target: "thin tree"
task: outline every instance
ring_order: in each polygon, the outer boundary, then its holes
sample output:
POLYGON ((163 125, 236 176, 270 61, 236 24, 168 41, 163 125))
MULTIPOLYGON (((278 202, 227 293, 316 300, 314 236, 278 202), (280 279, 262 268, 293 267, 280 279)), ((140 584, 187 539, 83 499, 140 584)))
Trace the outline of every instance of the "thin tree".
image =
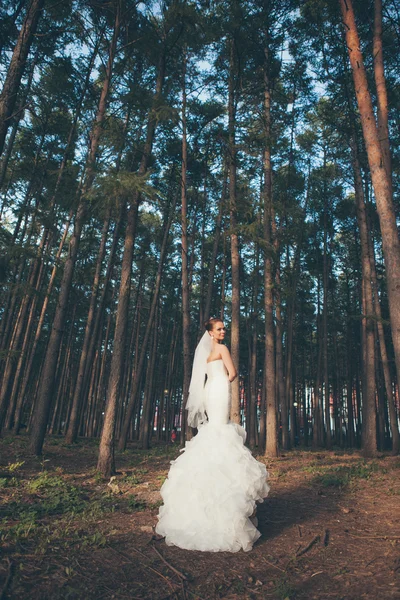
MULTIPOLYGON (((236 189, 237 151, 235 138, 236 116, 235 81, 236 69, 236 50, 234 36, 232 35, 230 40, 228 96, 228 119, 229 141, 229 187, 230 221, 231 262, 232 284, 232 302, 231 325, 231 349, 232 359, 239 374, 240 310, 240 263, 239 244, 237 228, 237 208, 236 189)), ((239 375, 232 383, 231 420, 236 423, 240 423, 240 380, 239 375)))
MULTIPOLYGON (((187 117, 186 112, 187 102, 186 81, 187 59, 187 48, 185 44, 183 55, 182 78, 182 110, 181 114, 182 124, 182 154, 181 177, 181 226, 182 230, 181 247, 181 259, 182 297, 182 325, 183 347, 183 406, 185 408, 188 396, 190 379, 190 308, 189 287, 188 264, 188 242, 187 219, 187 160, 188 156, 187 149, 187 117)), ((186 431, 188 428, 186 424, 186 411, 183 411, 184 426, 182 430, 183 435, 190 437, 190 431, 186 431)))
POLYGON ((362 270, 362 283, 365 311, 363 317, 364 323, 365 350, 364 354, 363 399, 362 444, 362 450, 365 457, 374 457, 377 451, 376 428, 376 403, 375 396, 376 392, 375 373, 375 333, 371 262, 369 254, 367 220, 361 174, 355 137, 354 133, 351 142, 353 161, 353 167, 357 217, 360 233, 361 258, 362 270))
POLYGON ((268 38, 264 49, 265 55, 263 74, 264 78, 264 150, 263 161, 264 183, 264 241, 265 245, 264 254, 264 296, 265 318, 265 361, 266 419, 266 438, 265 455, 272 457, 278 456, 278 433, 276 389, 275 352, 275 338, 273 309, 274 305, 273 292, 273 256, 274 252, 271 221, 273 217, 272 192, 271 134, 271 90, 269 72, 269 61, 268 38))

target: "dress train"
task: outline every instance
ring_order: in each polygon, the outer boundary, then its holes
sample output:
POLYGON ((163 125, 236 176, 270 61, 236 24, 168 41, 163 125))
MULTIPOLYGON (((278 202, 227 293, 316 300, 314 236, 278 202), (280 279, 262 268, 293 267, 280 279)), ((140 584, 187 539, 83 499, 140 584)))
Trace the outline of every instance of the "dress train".
POLYGON ((163 504, 160 508, 156 532, 165 537, 166 543, 190 550, 236 552, 242 549, 248 552, 261 534, 250 518, 254 511, 257 502, 262 502, 268 493, 269 487, 266 482, 268 474, 264 465, 253 458, 249 449, 244 445, 246 434, 242 426, 229 422, 230 402, 230 384, 222 359, 207 364, 207 379, 205 394, 208 422, 200 428, 197 435, 187 443, 181 455, 172 463, 168 476, 161 489, 163 504))

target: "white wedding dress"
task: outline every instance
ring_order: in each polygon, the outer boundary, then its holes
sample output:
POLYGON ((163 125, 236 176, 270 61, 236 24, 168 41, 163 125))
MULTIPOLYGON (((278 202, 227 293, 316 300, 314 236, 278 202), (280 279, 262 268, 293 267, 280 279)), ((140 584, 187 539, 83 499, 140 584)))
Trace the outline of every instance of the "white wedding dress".
POLYGON ((200 427, 197 435, 187 443, 183 452, 171 465, 168 477, 160 490, 164 504, 160 507, 156 532, 165 537, 166 544, 177 546, 184 549, 216 552, 221 551, 237 552, 241 549, 249 551, 261 534, 251 519, 257 501, 262 502, 268 493, 269 487, 266 482, 268 474, 264 465, 253 458, 250 451, 244 444, 246 434, 242 426, 229 422, 230 406, 230 384, 223 361, 219 359, 207 364, 207 382, 205 388, 205 400, 208 422, 200 427))

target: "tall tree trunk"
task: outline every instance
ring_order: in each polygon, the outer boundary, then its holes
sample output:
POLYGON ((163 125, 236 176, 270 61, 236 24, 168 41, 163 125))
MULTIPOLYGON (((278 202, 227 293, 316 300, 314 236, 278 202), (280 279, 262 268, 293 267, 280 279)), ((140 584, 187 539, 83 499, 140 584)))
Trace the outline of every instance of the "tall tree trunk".
POLYGON ((354 418, 353 401, 353 391, 352 348, 353 332, 352 321, 349 315, 353 314, 353 309, 350 296, 350 288, 348 278, 346 276, 347 301, 346 305, 347 321, 346 332, 347 354, 346 374, 347 376, 346 392, 347 400, 347 413, 348 417, 347 434, 347 443, 348 447, 353 448, 355 445, 354 418))
MULTIPOLYGON (((14 388, 16 364, 12 356, 21 355, 20 346, 25 334, 28 311, 33 296, 32 291, 28 292, 24 296, 18 310, 9 344, 9 351, 5 366, 2 382, 0 396, 0 428, 2 428, 4 423, 4 418, 7 408, 13 412, 11 407, 14 403, 12 399, 13 395, 10 387, 14 388)), ((28 285, 30 290, 34 289, 37 279, 39 263, 34 262, 29 269, 28 280, 28 285)), ((38 203, 37 199, 35 212, 33 216, 26 244, 29 247, 35 225, 38 203)))
POLYGON ((15 29, 16 22, 26 3, 26 0, 19 0, 19 2, 15 3, 15 9, 13 13, 8 18, 5 22, 3 26, 3 30, 2 35, 0 39, 0 55, 3 53, 5 45, 12 36, 15 29))
MULTIPOLYGON (((87 382, 93 359, 101 332, 101 327, 102 319, 114 270, 117 252, 119 238, 126 207, 125 203, 120 207, 120 211, 117 222, 114 229, 112 245, 108 255, 108 262, 106 272, 104 277, 103 286, 99 301, 97 308, 95 321, 93 327, 93 334, 90 341, 87 360, 86 362, 85 381, 87 382)), ((83 395, 85 398, 86 387, 83 391, 83 395)))
POLYGON ((215 269, 217 258, 219 244, 220 242, 222 218, 223 217, 226 199, 228 174, 227 161, 225 160, 224 162, 222 192, 219 207, 213 238, 213 247, 209 269, 207 290, 204 313, 206 320, 211 316, 211 307, 213 288, 214 287, 215 269))
POLYGON ((14 417, 17 404, 18 394, 18 390, 20 386, 22 378, 23 370, 28 352, 29 345, 31 341, 31 335, 36 311, 36 307, 44 273, 44 265, 43 262, 40 266, 40 270, 37 279, 35 293, 30 307, 24 334, 24 338, 21 350, 19 356, 16 370, 13 379, 13 384, 9 402, 9 409, 7 415, 6 429, 12 429, 14 425, 14 417))
POLYGON ((329 277, 328 256, 328 204, 326 178, 326 148, 324 147, 324 228, 323 255, 323 370, 324 392, 325 423, 326 431, 326 447, 329 451, 332 446, 331 426, 330 403, 330 390, 329 381, 328 358, 328 281, 329 277))
POLYGON ((142 415, 140 425, 140 433, 139 437, 140 443, 142 449, 148 449, 151 441, 152 429, 152 411, 154 383, 154 372, 156 360, 157 350, 158 327, 157 326, 157 315, 155 315, 151 327, 153 337, 149 353, 146 376, 146 381, 144 394, 142 415))
POLYGON ((71 444, 75 442, 77 438, 84 378, 89 347, 91 337, 93 333, 93 324, 100 280, 100 275, 106 249, 106 243, 110 222, 110 212, 104 221, 99 250, 96 265, 87 320, 85 330, 83 344, 79 364, 76 384, 73 396, 71 409, 69 423, 66 435, 66 443, 71 444))
POLYGON ((400 451, 400 439, 397 414, 395 402, 395 396, 392 385, 390 370, 383 324, 383 320, 378 292, 378 285, 374 252, 373 245, 369 227, 368 232, 369 255, 371 263, 371 271, 374 300, 374 309, 376 317, 376 326, 379 344, 379 352, 381 357, 383 374, 390 421, 390 428, 392 440, 392 454, 397 455, 400 451))
POLYGON ((220 318, 223 322, 225 313, 226 295, 226 279, 227 271, 226 250, 227 238, 225 234, 223 237, 222 267, 221 287, 220 308, 220 318))
MULTIPOLYGON (((124 360, 130 291, 130 284, 138 211, 141 195, 134 191, 128 212, 121 272, 121 279, 119 291, 113 349, 110 374, 108 385, 104 420, 100 443, 97 467, 98 471, 105 477, 110 476, 115 470, 114 449, 115 427, 117 403, 124 360)), ((160 55, 155 94, 147 125, 146 138, 138 173, 141 177, 146 173, 151 153, 157 121, 154 112, 160 100, 165 76, 165 47, 160 55)))
POLYGON ((11 118, 16 102, 17 96, 24 71, 26 62, 44 4, 44 0, 32 0, 29 4, 24 22, 20 31, 16 46, 15 46, 2 91, 0 95, 0 156, 3 151, 6 135, 11 122, 11 118))
MULTIPOLYGON (((17 241, 24 214, 25 216, 25 227, 23 227, 19 242, 22 246, 23 242, 28 248, 30 240, 29 238, 27 244, 24 239, 29 217, 29 208, 36 191, 37 193, 37 204, 40 193, 40 188, 35 185, 35 181, 41 156, 43 146, 45 139, 44 133, 36 150, 33 168, 22 205, 19 210, 18 219, 13 233, 12 244, 13 246, 17 241)), ((20 312, 15 310, 19 300, 18 285, 16 285, 9 293, 5 302, 6 308, 3 314, 1 325, 1 332, 0 336, 1 342, 1 350, 12 348, 12 341, 10 341, 10 336, 12 329, 15 325, 14 316, 20 312)), ((18 271, 16 266, 14 272, 15 284, 19 284, 22 280, 26 264, 26 260, 24 258, 20 261, 18 271)), ((34 223, 33 218, 29 230, 31 236, 34 223)), ((22 302, 26 302, 24 297, 22 302)), ((38 269, 38 263, 35 268, 38 269)))
POLYGON ((233 36, 230 41, 230 51, 228 113, 229 143, 229 188, 230 210, 230 230, 231 252, 232 294, 231 337, 231 353, 233 362, 238 372, 238 376, 232 383, 231 416, 231 420, 236 423, 240 423, 240 390, 239 361, 240 353, 239 346, 240 308, 240 264, 239 243, 237 229, 236 179, 236 157, 237 153, 235 137, 236 118, 235 79, 236 74, 235 45, 233 36))
MULTIPOLYGON (((317 325, 317 343, 316 352, 317 370, 314 388, 313 399, 313 432, 312 447, 315 449, 323 445, 323 425, 321 404, 320 391, 322 361, 323 351, 322 353, 321 332, 321 326, 320 322, 321 320, 319 302, 318 300, 317 325)), ((319 297, 319 279, 318 281, 318 299, 319 297)))
POLYGON ((276 319, 276 373, 277 405, 280 405, 281 417, 280 421, 282 428, 282 449, 288 449, 289 445, 288 438, 288 410, 285 392, 285 385, 283 363, 284 365, 283 340, 283 323, 282 308, 280 286, 281 285, 280 274, 279 256, 277 256, 277 265, 275 277, 276 284, 275 295, 276 319))
POLYGON ((375 335, 373 293, 371 281, 371 264, 368 245, 368 232, 362 180, 355 137, 352 137, 351 142, 353 157, 353 167, 357 217, 360 233, 363 293, 365 301, 365 334, 364 373, 362 439, 362 450, 365 457, 374 457, 377 451, 376 428, 376 404, 375 395, 376 391, 375 378, 375 335))
MULTIPOLYGON (((32 86, 33 78, 39 55, 38 51, 36 51, 30 67, 28 79, 18 106, 16 109, 16 114, 12 122, 12 129, 8 140, 6 149, 3 153, 0 169, 0 189, 2 189, 7 171, 8 165, 12 152, 16 136, 22 116, 25 114, 26 103, 32 86)), ((1 218, 1 210, 0 215, 0 220, 1 218)))
POLYGON ((120 3, 117 1, 113 35, 110 45, 108 61, 103 85, 95 121, 91 132, 90 149, 88 159, 86 177, 82 192, 82 196, 77 211, 74 227, 74 232, 70 242, 68 257, 66 261, 55 315, 44 361, 44 365, 39 386, 37 404, 33 418, 30 447, 32 452, 37 455, 41 454, 49 416, 50 403, 53 391, 55 372, 60 346, 61 336, 64 325, 75 264, 78 252, 80 239, 87 210, 87 195, 92 186, 95 175, 96 154, 99 146, 100 138, 105 116, 111 81, 112 72, 120 26, 120 3))
POLYGON ((44 323, 50 296, 52 291, 56 276, 58 263, 68 234, 73 212, 71 211, 64 228, 64 232, 60 242, 57 254, 55 258, 55 262, 47 288, 45 297, 39 318, 32 346, 29 353, 20 389, 18 396, 14 420, 14 433, 17 434, 19 433, 21 415, 26 393, 32 372, 33 362, 38 344, 40 339, 42 330, 44 323))
POLYGON ((254 268, 255 276, 254 281, 251 330, 251 335, 250 371, 249 375, 250 381, 250 394, 248 400, 249 405, 248 414, 249 415, 247 427, 247 433, 250 447, 254 448, 256 444, 257 416, 258 394, 257 359, 257 341, 258 337, 257 326, 259 316, 258 311, 258 279, 260 255, 259 246, 257 240, 254 245, 255 261, 254 268))
POLYGON ((142 342, 139 361, 132 384, 131 397, 126 412, 123 425, 120 436, 118 446, 121 451, 125 450, 136 398, 146 356, 148 344, 154 321, 158 302, 162 276, 163 267, 167 248, 169 233, 172 221, 175 204, 173 204, 169 210, 168 220, 165 225, 164 234, 160 251, 160 256, 151 305, 147 324, 146 326, 144 338, 142 342))
MULTIPOLYGON (((181 177, 181 226, 182 230, 181 251, 182 303, 182 315, 183 359, 183 407, 186 407, 188 397, 190 380, 190 309, 189 288, 188 265, 188 241, 187 218, 187 126, 186 105, 187 101, 186 86, 187 50, 185 46, 183 60, 182 85, 182 154, 181 177)), ((191 438, 191 433, 188 429, 185 409, 183 415, 184 424, 182 429, 185 436, 191 438)))
POLYGON ((274 330, 273 305, 273 258, 272 223, 273 215, 272 192, 271 138, 271 99, 269 73, 269 64, 268 48, 265 48, 264 85, 264 110, 265 144, 263 161, 264 175, 264 240, 265 244, 264 275, 265 336, 266 417, 266 441, 265 454, 270 457, 278 457, 278 429, 277 416, 276 393, 275 351, 274 330))
MULTIPOLYGON (((96 306, 100 281, 101 270, 106 250, 106 244, 109 228, 111 213, 110 209, 104 222, 101 241, 98 255, 89 309, 79 366, 76 385, 73 397, 70 419, 65 441, 70 444, 76 442, 78 431, 79 419, 86 385, 91 366, 98 330, 98 325, 101 318, 101 314, 104 304, 105 296, 109 283, 109 279, 113 265, 117 239, 119 233, 123 207, 123 202, 120 207, 120 212, 114 233, 113 244, 111 250, 106 279, 103 292, 98 309, 97 319, 95 318, 96 306)), ((124 141, 121 145, 120 151, 117 159, 115 173, 119 172, 124 141)), ((123 137, 125 141, 129 120, 129 110, 128 110, 124 126, 123 137)))
POLYGON ((400 379, 400 245, 394 208, 392 200, 390 183, 385 168, 385 164, 382 153, 365 69, 363 61, 353 8, 351 0, 339 0, 345 27, 346 42, 353 74, 354 84, 371 175, 372 183, 374 190, 382 237, 383 252, 385 262, 390 316, 397 374, 398 381, 400 379))

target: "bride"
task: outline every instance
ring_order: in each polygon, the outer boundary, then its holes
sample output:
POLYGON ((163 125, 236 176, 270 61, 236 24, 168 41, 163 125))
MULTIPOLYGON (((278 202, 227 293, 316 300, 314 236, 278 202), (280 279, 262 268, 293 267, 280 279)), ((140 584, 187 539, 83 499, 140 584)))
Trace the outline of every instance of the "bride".
POLYGON ((160 508, 156 532, 165 538, 167 544, 190 550, 236 552, 242 549, 248 552, 261 534, 251 519, 257 501, 261 501, 267 496, 269 488, 266 482, 268 474, 264 465, 254 459, 245 444, 246 433, 242 427, 229 421, 230 409, 230 382, 236 378, 237 374, 228 348, 222 344, 225 336, 225 327, 220 319, 211 318, 205 323, 206 331, 196 349, 187 405, 189 426, 198 427, 198 434, 186 444, 184 451, 171 465, 168 477, 160 490, 164 503, 160 508))

